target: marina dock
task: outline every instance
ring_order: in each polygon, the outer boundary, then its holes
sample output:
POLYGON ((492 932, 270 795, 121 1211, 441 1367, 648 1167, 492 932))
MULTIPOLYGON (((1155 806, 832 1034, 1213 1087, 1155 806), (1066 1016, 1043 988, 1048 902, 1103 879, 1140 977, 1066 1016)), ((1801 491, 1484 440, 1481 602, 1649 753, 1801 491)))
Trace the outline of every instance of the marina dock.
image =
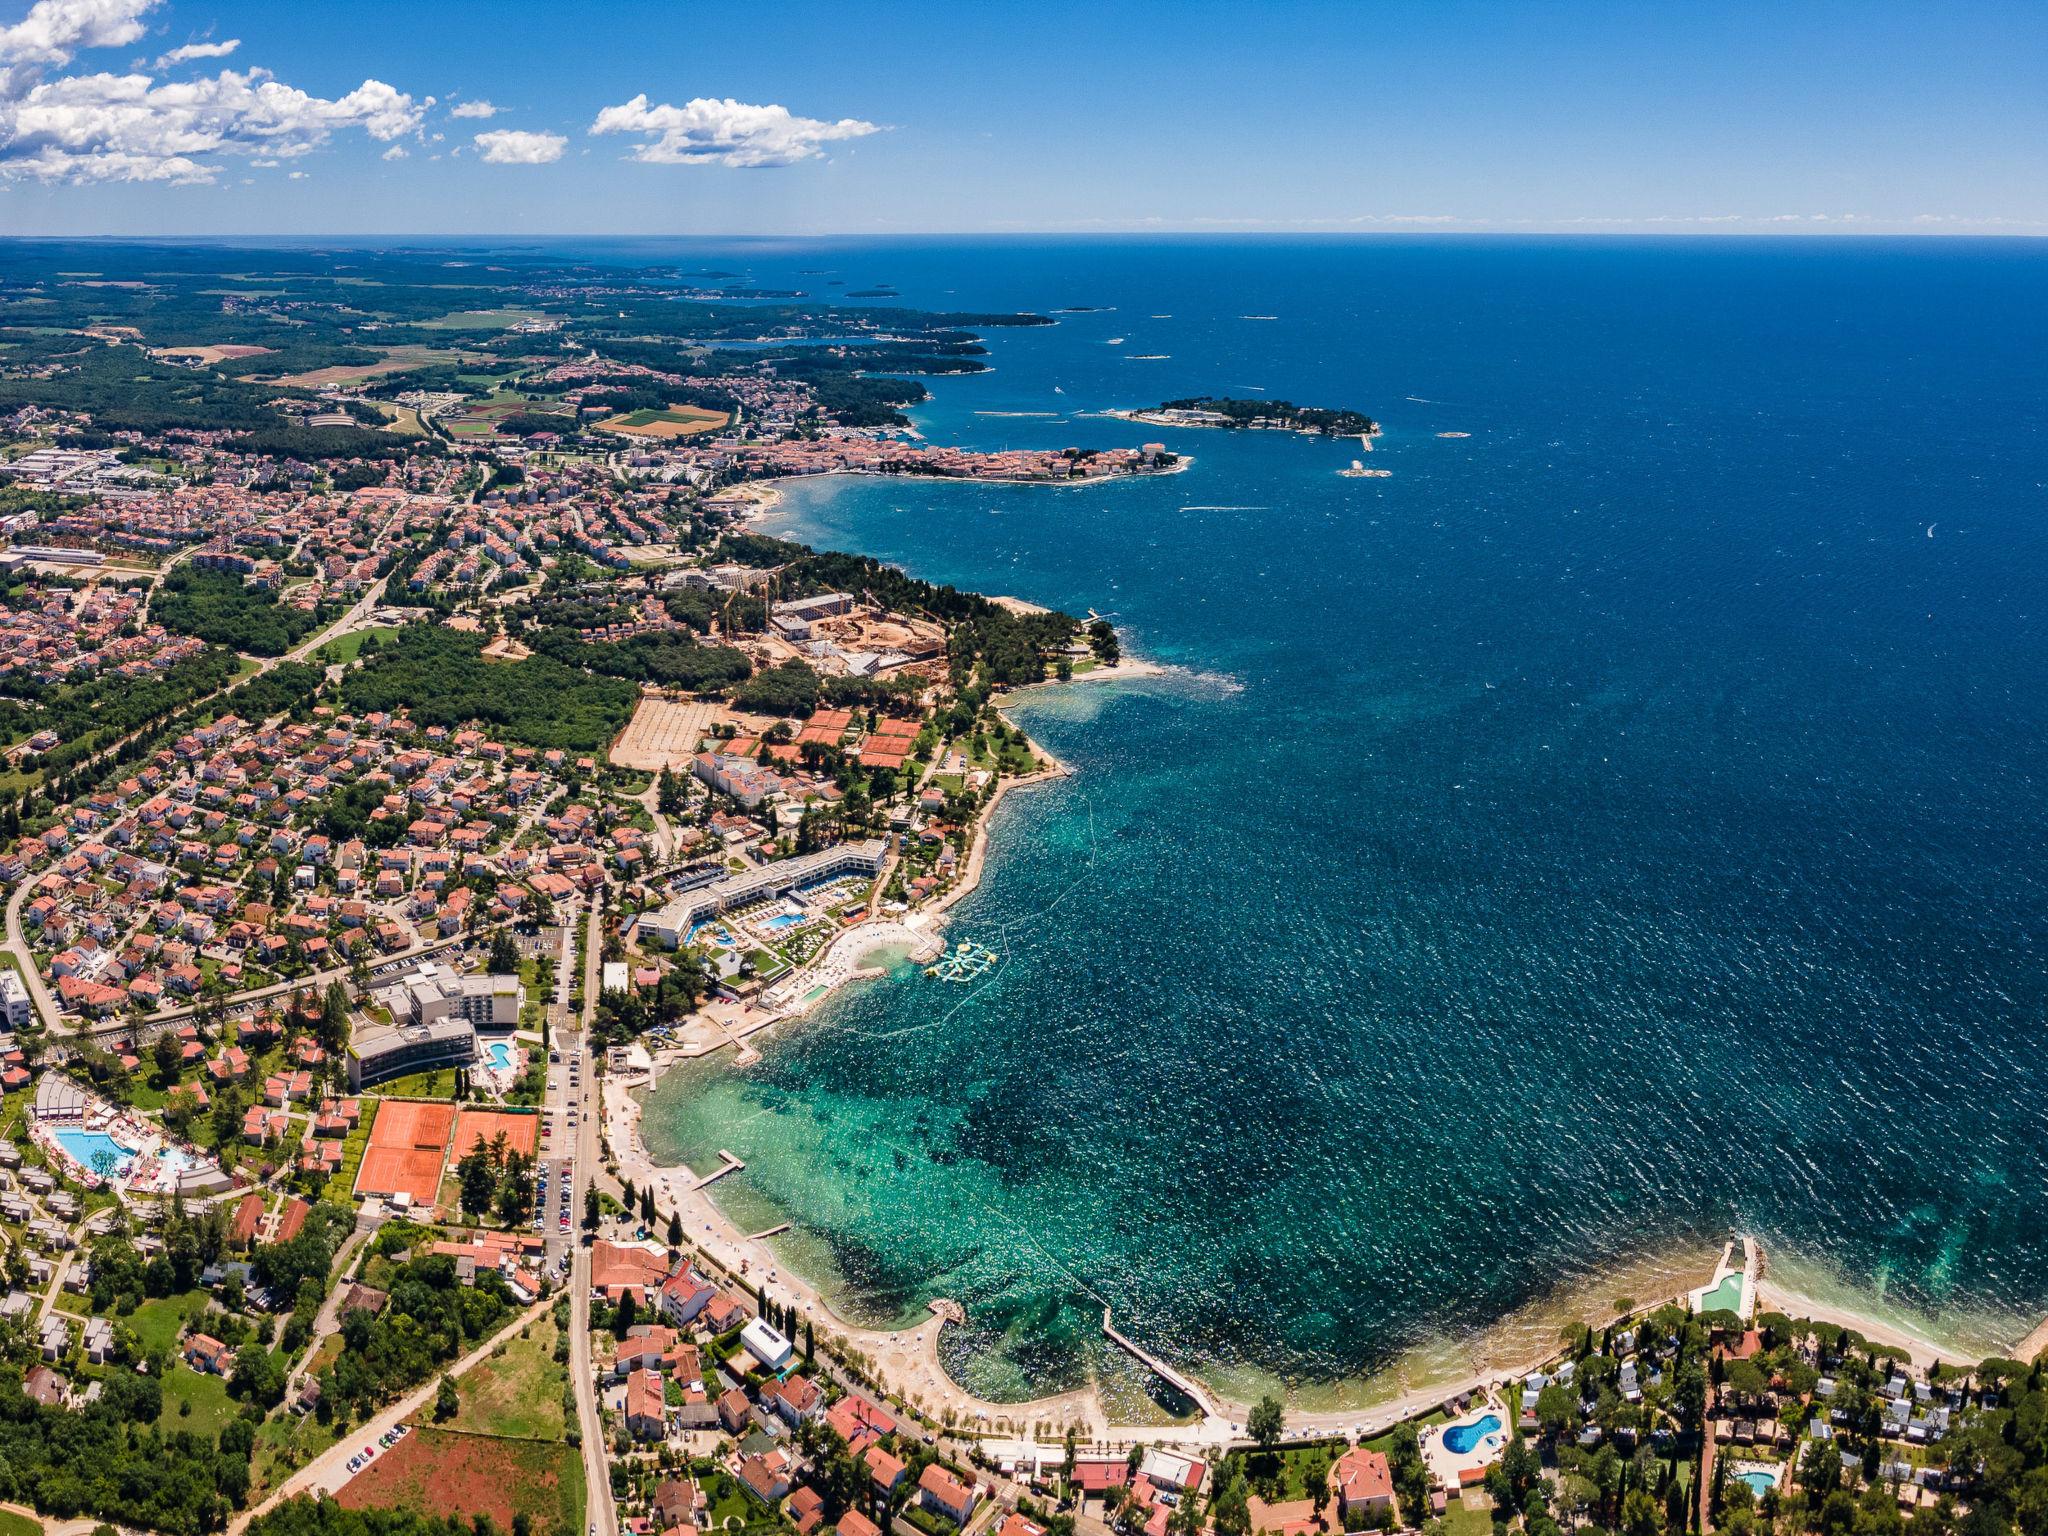
POLYGON ((693 1186, 693 1190, 701 1190, 730 1173, 744 1169, 745 1163, 729 1150, 721 1148, 719 1154, 721 1161, 720 1166, 711 1172, 698 1178, 693 1186))
POLYGON ((1218 1401, 1208 1389, 1191 1377, 1165 1362, 1114 1328, 1110 1308, 1105 1306, 1100 1330, 1108 1340, 1140 1363, 1178 1392, 1196 1404, 1206 1416, 1226 1417, 1218 1401))

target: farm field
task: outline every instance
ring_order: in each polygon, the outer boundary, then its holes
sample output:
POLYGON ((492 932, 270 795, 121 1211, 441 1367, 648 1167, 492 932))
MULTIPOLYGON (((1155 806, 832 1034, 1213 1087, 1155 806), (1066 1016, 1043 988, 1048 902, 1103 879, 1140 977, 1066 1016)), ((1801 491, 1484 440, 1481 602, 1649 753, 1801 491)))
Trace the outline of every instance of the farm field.
POLYGON ((469 1520, 487 1514, 500 1530, 511 1530, 514 1514, 526 1511, 540 1536, 571 1536, 583 1525, 585 1490, 580 1454, 563 1443, 460 1433, 438 1428, 419 1428, 384 1452, 340 1490, 336 1500, 344 1509, 399 1508, 469 1520))
POLYGON ((211 344, 202 346, 171 347, 157 350, 154 355, 174 359, 191 359, 207 364, 268 354, 275 349, 254 345, 226 344, 211 344))
POLYGON ((450 364, 472 360, 467 355, 425 346, 404 346, 387 350, 383 358, 373 364, 328 367, 280 377, 271 381, 283 385, 305 388, 317 388, 356 382, 384 375, 437 364, 450 364))
POLYGON ((542 314, 536 310, 512 308, 457 311, 433 319, 416 322, 420 329, 439 330, 476 330, 494 327, 502 328, 543 318, 542 314))
POLYGON ((509 417, 524 414, 562 415, 565 429, 573 424, 573 416, 544 401, 529 401, 522 393, 500 390, 485 399, 471 404, 441 419, 442 426, 454 437, 484 436, 497 432, 499 423, 509 417))
POLYGON ((625 435, 664 439, 674 439, 714 431, 726 426, 730 419, 729 414, 691 406, 678 405, 662 410, 642 409, 609 418, 597 424, 599 430, 625 435))

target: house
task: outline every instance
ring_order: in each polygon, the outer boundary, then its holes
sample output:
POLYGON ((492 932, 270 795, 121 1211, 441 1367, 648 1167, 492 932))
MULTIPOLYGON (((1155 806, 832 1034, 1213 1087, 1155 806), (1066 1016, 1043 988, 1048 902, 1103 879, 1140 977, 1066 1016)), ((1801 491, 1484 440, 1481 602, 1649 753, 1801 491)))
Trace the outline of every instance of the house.
POLYGON ((234 1352, 220 1340, 209 1335, 194 1333, 186 1338, 182 1352, 185 1362, 195 1370, 224 1377, 231 1374, 234 1361, 234 1352))
POLYGON ((667 1276, 666 1254, 651 1245, 617 1244, 600 1240, 592 1246, 592 1290, 614 1305, 627 1290, 633 1291, 637 1303, 644 1308, 652 1306, 667 1276))
POLYGON ((104 1365, 114 1352, 114 1335, 112 1323, 104 1317, 93 1317, 86 1320, 82 1336, 82 1345, 88 1364, 104 1365))
POLYGON ((658 1300, 659 1312, 667 1322, 678 1328, 686 1326, 698 1317, 717 1293, 715 1288, 684 1265, 663 1281, 658 1300))
POLYGON ((39 1330, 40 1352, 44 1360, 53 1362, 62 1358, 69 1351, 71 1339, 69 1329, 62 1314, 54 1312, 43 1317, 39 1330))
POLYGON ((1339 1514, 1348 1524, 1354 1511, 1362 1512, 1369 1519, 1393 1508, 1393 1491, 1390 1466, 1386 1455, 1359 1445, 1344 1453, 1332 1466, 1329 1475, 1339 1514))
POLYGON ((789 1460, 779 1449, 764 1455, 747 1455, 742 1458, 738 1471, 739 1480, 750 1494, 772 1507, 788 1496, 790 1489, 789 1460))
POLYGON ((926 1466, 918 1481, 919 1502, 922 1507, 962 1527, 966 1526, 976 1504, 976 1492, 945 1466, 935 1462, 926 1466))
POLYGON ((825 1511, 822 1497, 815 1488, 805 1485, 796 1488, 789 1498, 786 1511, 801 1536, 807 1536, 823 1523, 825 1511))
POLYGON ((878 1494, 885 1500, 892 1497, 907 1474, 907 1468, 904 1462, 879 1445, 869 1447, 864 1459, 872 1482, 878 1494))
POLYGON ((664 1414, 664 1389, 662 1378, 654 1371, 643 1368, 633 1371, 627 1378, 625 1400, 625 1420, 629 1432, 637 1439, 661 1439, 666 1433, 664 1414))
POLYGON ((762 1406, 773 1412, 792 1428, 820 1416, 825 1408, 823 1391, 810 1378, 794 1376, 769 1382, 760 1392, 762 1406))
POLYGON ((849 1393, 832 1406, 826 1415, 826 1424, 848 1447, 851 1454, 858 1458, 873 1444, 893 1431, 897 1425, 893 1417, 866 1399, 849 1393))
POLYGON ((657 1488, 651 1504, 656 1524, 664 1531, 677 1526, 693 1523, 695 1513, 702 1500, 694 1483, 678 1478, 665 1479, 657 1488))
POLYGON ((837 1536, 881 1536, 880 1529, 867 1517, 856 1510, 849 1509, 841 1518, 836 1527, 837 1536))
POLYGON ((793 1358, 794 1350, 789 1340, 764 1320, 758 1317, 748 1321, 742 1330, 740 1343, 766 1370, 780 1371, 786 1368, 793 1358))
POLYGON ((23 1391, 44 1407, 64 1406, 69 1390, 67 1379, 45 1366, 38 1364, 30 1369, 23 1378, 23 1391))
POLYGON ((719 1423, 729 1434, 738 1435, 750 1421, 751 1405, 744 1391, 736 1387, 722 1394, 717 1400, 715 1410, 719 1423))

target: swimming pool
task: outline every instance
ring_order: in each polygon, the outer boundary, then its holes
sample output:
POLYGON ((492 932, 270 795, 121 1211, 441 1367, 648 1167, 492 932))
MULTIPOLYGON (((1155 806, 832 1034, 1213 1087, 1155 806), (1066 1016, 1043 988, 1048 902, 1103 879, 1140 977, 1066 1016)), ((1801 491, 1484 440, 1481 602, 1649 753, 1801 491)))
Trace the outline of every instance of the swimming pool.
POLYGON ((785 912, 767 920, 760 925, 765 931, 778 932, 805 922, 805 916, 785 912))
POLYGON ((1744 1471, 1738 1474, 1740 1480, 1749 1486, 1755 1496, 1759 1498, 1773 1490, 1778 1480, 1776 1474, 1765 1470, 1753 1469, 1744 1471))
POLYGON ((497 1040, 486 1043, 484 1052, 487 1066, 500 1071, 511 1071, 514 1065, 512 1044, 507 1041, 497 1040))
POLYGON ((1444 1446, 1454 1454, 1463 1455, 1477 1449, 1483 1440, 1501 1430, 1501 1421, 1498 1416, 1490 1413, 1471 1423, 1452 1425, 1445 1429, 1443 1439, 1444 1446))
POLYGON ((1744 1276, 1738 1272, 1725 1276, 1713 1289, 1702 1296, 1699 1307, 1700 1312, 1723 1310, 1740 1312, 1742 1306, 1744 1276))
POLYGON ((79 1166, 106 1178, 125 1172, 136 1153, 105 1132, 89 1131, 79 1128, 57 1129, 54 1134, 65 1153, 79 1166))

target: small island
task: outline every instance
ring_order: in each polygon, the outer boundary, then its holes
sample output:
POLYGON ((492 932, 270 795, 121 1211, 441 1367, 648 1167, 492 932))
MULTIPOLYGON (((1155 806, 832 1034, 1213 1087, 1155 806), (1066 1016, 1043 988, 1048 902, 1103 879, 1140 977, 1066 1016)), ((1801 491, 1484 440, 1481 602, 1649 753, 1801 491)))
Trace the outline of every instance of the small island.
POLYGON ((1350 409, 1299 406, 1284 400, 1254 400, 1225 397, 1197 397, 1168 401, 1150 409, 1135 411, 1113 411, 1109 414, 1140 422, 1170 426, 1239 429, 1287 430, 1333 437, 1356 436, 1368 441, 1379 433, 1379 426, 1369 415, 1350 409))

